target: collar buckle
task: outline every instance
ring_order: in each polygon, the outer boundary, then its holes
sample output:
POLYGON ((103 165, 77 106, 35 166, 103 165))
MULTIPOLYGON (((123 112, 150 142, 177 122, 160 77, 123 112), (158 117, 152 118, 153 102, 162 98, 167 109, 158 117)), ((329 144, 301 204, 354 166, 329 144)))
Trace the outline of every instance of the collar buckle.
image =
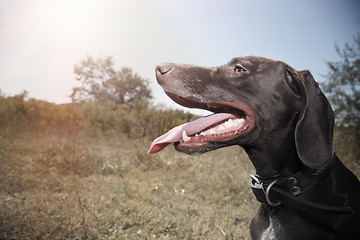
POLYGON ((263 193, 265 193, 265 197, 267 202, 270 206, 277 206, 281 204, 282 202, 280 201, 275 203, 271 201, 269 194, 270 192, 271 187, 277 183, 280 180, 276 179, 270 183, 267 187, 265 192, 263 193))
POLYGON ((268 184, 264 184, 264 181, 261 181, 258 177, 254 175, 250 175, 251 177, 250 185, 258 201, 262 202, 266 202, 271 206, 277 206, 281 204, 282 203, 281 201, 277 202, 273 202, 270 198, 270 191, 273 186, 280 180, 278 179, 276 179, 271 182, 268 184))

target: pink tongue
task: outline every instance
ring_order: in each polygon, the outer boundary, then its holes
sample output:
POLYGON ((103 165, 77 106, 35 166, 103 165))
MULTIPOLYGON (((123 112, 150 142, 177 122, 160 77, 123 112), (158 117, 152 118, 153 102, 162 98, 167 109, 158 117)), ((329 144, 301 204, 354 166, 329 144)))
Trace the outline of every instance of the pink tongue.
POLYGON ((184 130, 189 136, 199 133, 203 130, 215 124, 226 120, 232 118, 239 118, 233 114, 227 113, 217 113, 219 114, 214 114, 206 117, 200 118, 191 122, 183 124, 172 129, 163 135, 155 139, 152 143, 149 152, 149 154, 155 153, 160 151, 164 148, 170 143, 179 142, 182 138, 182 134, 184 130))

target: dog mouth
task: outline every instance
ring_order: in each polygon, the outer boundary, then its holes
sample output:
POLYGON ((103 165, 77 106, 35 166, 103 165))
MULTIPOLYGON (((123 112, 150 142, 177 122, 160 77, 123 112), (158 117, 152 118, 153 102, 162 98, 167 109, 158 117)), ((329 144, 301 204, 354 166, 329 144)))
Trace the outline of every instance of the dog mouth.
POLYGON ((163 135, 155 139, 152 143, 149 152, 149 154, 157 153, 173 142, 177 151, 183 152, 191 154, 202 153, 211 150, 216 143, 220 143, 220 145, 226 145, 226 143, 238 138, 251 131, 254 127, 255 120, 253 112, 250 108, 244 105, 226 102, 203 102, 184 98, 170 92, 166 92, 169 97, 176 102, 184 107, 204 109, 214 113, 185 124, 175 127, 163 135))

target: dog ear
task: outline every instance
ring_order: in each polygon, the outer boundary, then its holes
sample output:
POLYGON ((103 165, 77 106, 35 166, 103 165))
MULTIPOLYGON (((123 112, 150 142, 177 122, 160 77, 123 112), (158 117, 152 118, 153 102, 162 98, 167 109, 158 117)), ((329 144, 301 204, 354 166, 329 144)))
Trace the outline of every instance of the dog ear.
POLYGON ((289 67, 287 70, 295 84, 301 96, 302 101, 300 114, 295 131, 295 142, 298 155, 303 164, 309 168, 316 169, 323 167, 332 159, 332 143, 334 119, 334 114, 332 109, 326 98, 320 89, 317 83, 309 71, 296 71, 289 67))

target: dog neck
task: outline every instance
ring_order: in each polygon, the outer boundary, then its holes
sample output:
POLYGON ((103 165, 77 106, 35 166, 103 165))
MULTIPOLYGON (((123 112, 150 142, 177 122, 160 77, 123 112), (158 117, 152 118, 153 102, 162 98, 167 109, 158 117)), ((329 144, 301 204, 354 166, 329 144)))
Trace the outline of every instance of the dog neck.
POLYGON ((280 175, 286 176, 300 171, 306 167, 301 163, 294 147, 293 149, 289 148, 278 152, 274 151, 265 151, 257 150, 256 148, 252 148, 244 147, 244 148, 256 170, 257 174, 264 177, 270 177, 280 175))
POLYGON ((265 134, 260 137, 250 144, 242 146, 248 155, 258 174, 264 177, 269 177, 277 175, 290 175, 300 171, 305 168, 298 155, 295 143, 295 131, 296 121, 292 121, 292 123, 284 127, 279 127, 265 134))

